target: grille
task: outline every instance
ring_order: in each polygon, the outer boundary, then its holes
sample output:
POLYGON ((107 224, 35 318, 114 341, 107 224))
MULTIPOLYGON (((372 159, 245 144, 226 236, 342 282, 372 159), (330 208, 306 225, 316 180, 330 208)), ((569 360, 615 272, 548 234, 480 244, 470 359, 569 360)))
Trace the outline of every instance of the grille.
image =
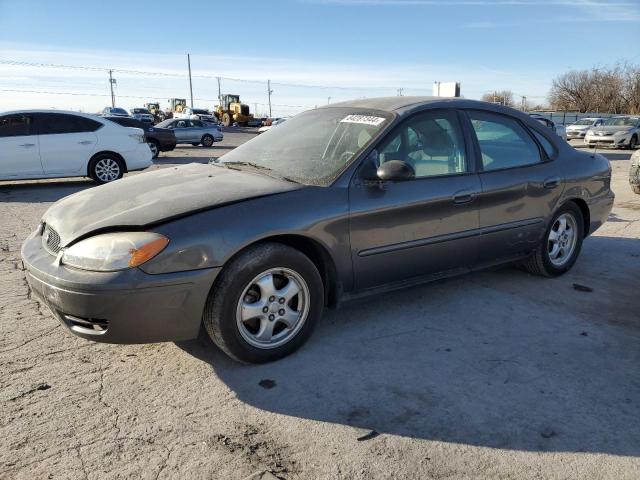
POLYGON ((60 237, 58 233, 52 228, 47 224, 44 229, 42 237, 42 245, 50 254, 57 255, 60 249, 60 237))

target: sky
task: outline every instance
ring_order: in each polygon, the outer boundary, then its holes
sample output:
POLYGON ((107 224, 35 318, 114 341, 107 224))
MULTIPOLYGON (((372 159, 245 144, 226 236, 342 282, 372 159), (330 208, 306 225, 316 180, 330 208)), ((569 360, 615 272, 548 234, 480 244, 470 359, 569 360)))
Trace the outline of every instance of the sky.
POLYGON ((155 100, 165 107, 169 97, 190 99, 186 53, 191 55, 194 107, 214 108, 218 93, 217 77, 221 77, 221 93, 235 93, 258 114, 269 114, 267 80, 271 80, 272 116, 290 115, 315 106, 353 98, 392 95, 431 95, 433 82, 460 82, 463 97, 478 98, 489 91, 507 89, 535 104, 544 104, 553 78, 569 70, 612 65, 619 61, 640 64, 640 0, 282 0, 256 1, 156 0, 152 1, 0 0, 0 111, 27 108, 56 108, 96 112, 111 103, 107 70, 114 69, 116 104, 127 109, 155 100))

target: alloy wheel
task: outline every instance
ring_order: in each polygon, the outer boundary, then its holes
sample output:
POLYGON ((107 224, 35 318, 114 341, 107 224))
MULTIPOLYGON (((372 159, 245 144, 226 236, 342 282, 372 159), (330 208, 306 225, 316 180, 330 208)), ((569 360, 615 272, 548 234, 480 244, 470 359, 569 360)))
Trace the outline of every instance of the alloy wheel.
POLYGON ((246 286, 239 299, 236 314, 236 323, 242 338, 248 343, 256 348, 265 349, 276 348, 293 339, 303 326, 309 314, 310 300, 309 286, 299 273, 287 268, 273 268, 259 274, 246 286))
POLYGON ((101 181, 105 183, 113 181, 119 178, 120 174, 120 167, 118 164, 118 162, 111 158, 102 158, 96 163, 94 171, 97 178, 101 181))
POLYGON ((556 267, 562 267, 568 262, 574 253, 577 242, 578 229, 576 221, 573 215, 569 213, 564 213, 555 220, 549 233, 547 242, 549 259, 552 264, 556 267))

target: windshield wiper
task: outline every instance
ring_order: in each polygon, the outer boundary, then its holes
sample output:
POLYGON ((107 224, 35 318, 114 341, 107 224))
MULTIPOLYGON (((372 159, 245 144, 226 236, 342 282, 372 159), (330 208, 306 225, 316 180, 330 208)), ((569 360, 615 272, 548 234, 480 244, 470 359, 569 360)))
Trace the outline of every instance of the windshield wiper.
POLYGON ((222 165, 227 166, 227 168, 238 169, 237 166, 248 166, 260 170, 264 171, 270 175, 294 183, 301 183, 289 177, 283 175, 275 171, 269 167, 252 162, 242 161, 228 161, 226 162, 222 162, 222 165))

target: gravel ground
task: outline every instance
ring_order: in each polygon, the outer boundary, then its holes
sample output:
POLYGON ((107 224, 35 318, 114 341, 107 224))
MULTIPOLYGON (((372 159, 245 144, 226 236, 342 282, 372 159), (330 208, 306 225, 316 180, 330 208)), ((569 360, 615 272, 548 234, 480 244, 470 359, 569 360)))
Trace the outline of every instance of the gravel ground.
MULTIPOLYGON (((640 477, 640 278, 640 196, 633 196, 626 180, 630 151, 611 151, 616 202, 608 223, 585 242, 581 257, 571 273, 553 280, 537 278, 509 267, 359 301, 328 312, 308 344, 290 358, 264 366, 241 366, 230 361, 203 338, 193 342, 119 346, 91 343, 68 334, 31 294, 20 263, 19 246, 52 202, 93 184, 83 180, 0 183, 0 406, 0 479, 72 479, 137 478, 243 479, 247 477, 296 479, 451 478, 636 479, 640 477)), ((211 149, 183 147, 158 159, 158 167, 207 160, 250 138, 251 133, 226 133, 225 141, 211 149)))

